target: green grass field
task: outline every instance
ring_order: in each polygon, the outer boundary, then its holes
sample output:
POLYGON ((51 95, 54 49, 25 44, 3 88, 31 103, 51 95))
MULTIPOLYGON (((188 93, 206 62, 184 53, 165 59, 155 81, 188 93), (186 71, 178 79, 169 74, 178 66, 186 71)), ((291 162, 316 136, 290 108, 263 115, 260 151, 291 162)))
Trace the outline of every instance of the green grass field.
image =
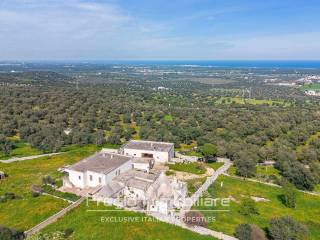
POLYGON ((137 213, 125 211, 117 211, 115 212, 105 211, 115 209, 111 207, 106 207, 102 205, 98 207, 94 204, 87 207, 86 204, 82 204, 81 206, 73 210, 55 223, 46 228, 43 232, 50 233, 59 230, 65 230, 66 228, 70 228, 74 230, 73 235, 68 239, 81 240, 106 240, 104 239, 120 240, 124 239, 129 240, 153 240, 155 239, 160 240, 173 239, 177 240, 188 239, 201 240, 214 239, 213 237, 203 236, 181 228, 165 223, 157 221, 153 221, 145 215, 137 213), (113 219, 113 223, 109 220, 102 222, 100 218, 109 219, 113 219), (132 222, 126 222, 124 218, 128 219, 132 222), (105 210, 99 213, 95 210, 105 210), (93 212, 87 211, 88 209, 96 211, 93 212))
POLYGON ((197 151, 191 150, 192 151, 188 151, 184 153, 186 156, 195 156, 200 158, 204 156, 203 155, 202 153, 197 151))
POLYGON ((54 214, 68 205, 68 203, 62 200, 58 199, 48 196, 40 196, 34 199, 30 194, 26 195, 25 193, 22 199, 10 200, 4 203, 0 203, 0 225, 9 227, 24 231, 38 224, 50 216, 54 214))
MULTIPOLYGON (((278 177, 280 177, 280 173, 279 170, 278 170, 272 166, 257 166, 257 173, 256 177, 253 177, 253 179, 259 179, 259 175, 266 175, 271 176, 269 175, 274 175, 278 177)), ((235 166, 231 166, 228 171, 228 174, 232 175, 236 175, 236 168, 235 166)))
POLYGON ((80 197, 74 194, 66 192, 61 192, 56 190, 50 186, 46 185, 45 185, 43 186, 42 187, 42 191, 48 194, 58 197, 75 202, 76 201, 80 199, 80 197))
POLYGON ((209 228, 229 234, 234 234, 236 226, 242 223, 247 223, 256 224, 262 228, 268 227, 268 221, 273 217, 288 215, 301 222, 307 226, 310 232, 310 239, 319 239, 320 235, 320 220, 319 216, 320 212, 320 197, 297 192, 297 205, 296 209, 291 209, 284 206, 279 198, 282 193, 281 188, 273 187, 258 183, 245 181, 224 176, 220 176, 216 182, 210 187, 208 191, 212 198, 227 198, 232 197, 235 201, 231 200, 230 207, 204 207, 196 206, 195 209, 206 210, 215 210, 219 209, 230 210, 230 212, 202 212, 207 216, 212 216, 216 217, 216 221, 209 224, 209 228), (269 200, 269 202, 257 202, 257 206, 259 211, 259 215, 249 216, 244 216, 239 213, 239 202, 242 198, 251 196, 260 197, 269 200), (221 188, 221 182, 223 182, 223 186, 221 188))
POLYGON ((2 152, 0 150, 0 159, 3 160, 15 157, 20 157, 31 156, 36 155, 43 154, 43 152, 37 149, 31 147, 30 144, 20 141, 15 140, 14 143, 13 149, 10 154, 6 155, 2 152))
MULTIPOLYGON (((90 145, 84 147, 74 146, 68 148, 66 153, 51 157, 45 157, 26 161, 7 164, 0 163, 0 169, 8 174, 8 178, 0 182, 0 195, 10 192, 15 193, 20 198, 13 200, 9 200, 4 203, 0 203, 0 225, 9 227, 24 231, 31 228, 68 205, 68 202, 49 196, 42 195, 36 198, 31 197, 31 185, 41 185, 43 177, 49 175, 55 178, 61 175, 57 170, 60 167, 74 163, 91 154, 98 150, 96 146, 90 145)), ((73 236, 69 239, 97 239, 125 239, 195 239, 204 240, 213 238, 200 235, 184 229, 160 222, 101 223, 101 217, 137 217, 141 219, 144 215, 131 212, 123 212, 119 213, 109 212, 87 212, 84 204, 68 214, 57 222, 49 226, 45 231, 49 232, 71 228, 75 231, 73 236)))
POLYGON ((216 105, 225 104, 239 104, 244 105, 242 104, 259 105, 270 105, 268 106, 277 105, 286 106, 290 106, 290 104, 283 101, 278 100, 280 101, 265 99, 246 99, 239 97, 219 97, 215 102, 216 105))
POLYGON ((222 162, 209 162, 211 163, 206 163, 207 166, 215 170, 216 170, 222 166, 223 166, 224 163, 222 162))
POLYGON ((206 169, 204 165, 205 164, 203 164, 196 162, 194 163, 184 163, 168 164, 170 170, 186 172, 199 175, 204 174, 206 173, 206 169))
POLYGON ((165 121, 172 122, 173 120, 173 119, 172 115, 165 115, 164 118, 165 121))
POLYGON ((316 90, 320 91, 320 83, 314 83, 312 84, 307 84, 301 87, 302 90, 316 90))
POLYGON ((0 170, 5 172, 9 176, 4 180, 0 180, 0 195, 10 192, 15 193, 19 198, 15 200, 10 200, 4 203, 0 203, 0 225, 16 228, 20 230, 26 230, 33 226, 67 206, 67 202, 48 196, 42 196, 35 198, 32 197, 31 192, 32 185, 42 185, 42 178, 47 175, 55 177, 59 175, 57 169, 65 165, 71 164, 95 152, 98 149, 92 145, 89 146, 78 148, 63 154, 51 157, 46 157, 25 161, 12 163, 8 164, 0 163, 0 170))

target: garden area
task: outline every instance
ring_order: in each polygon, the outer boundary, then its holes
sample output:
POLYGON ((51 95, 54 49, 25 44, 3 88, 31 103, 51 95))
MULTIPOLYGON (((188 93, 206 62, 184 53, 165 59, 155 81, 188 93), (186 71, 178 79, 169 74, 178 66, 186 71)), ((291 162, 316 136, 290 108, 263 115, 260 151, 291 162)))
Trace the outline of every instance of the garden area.
POLYGON ((193 174, 201 175, 206 173, 206 171, 207 171, 205 166, 203 163, 195 162, 193 163, 184 163, 168 164, 166 165, 170 168, 168 169, 171 170, 185 172, 193 174))
POLYGON ((15 157, 23 157, 37 155, 43 154, 44 153, 40 150, 31 147, 30 144, 22 141, 18 138, 13 138, 12 137, 10 146, 7 146, 7 154, 6 152, 2 150, 2 152, 0 149, 0 160, 3 160, 15 157))

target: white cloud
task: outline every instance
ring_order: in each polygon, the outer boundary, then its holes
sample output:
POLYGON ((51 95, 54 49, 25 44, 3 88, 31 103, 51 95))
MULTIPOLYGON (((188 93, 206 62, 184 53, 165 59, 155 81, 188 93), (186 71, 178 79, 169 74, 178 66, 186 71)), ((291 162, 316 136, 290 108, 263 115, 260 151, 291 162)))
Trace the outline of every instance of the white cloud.
POLYGON ((109 50, 113 43, 115 37, 120 33, 119 29, 126 28, 129 23, 130 26, 131 17, 126 14, 118 7, 110 4, 104 4, 90 3, 83 1, 75 0, 61 1, 63 0, 51 1, 25 1, 8 1, 4 0, 0 6, 0 53, 2 59, 47 58, 76 58, 83 55, 82 51, 91 57, 102 50, 109 50))
POLYGON ((239 36, 232 38, 220 35, 214 36, 214 32, 199 36, 186 32, 182 34, 179 30, 179 23, 187 24, 195 19, 209 18, 218 21, 214 18, 222 14, 240 10, 236 8, 200 12, 184 18, 158 21, 146 19, 142 19, 137 16, 129 14, 126 10, 117 5, 99 1, 99 3, 87 0, 0 0, 0 59, 75 59, 79 58, 86 59, 98 58, 103 59, 221 59, 226 58, 230 59, 281 58, 319 58, 320 47, 314 39, 320 39, 320 33, 303 33, 268 36, 247 37, 239 36))

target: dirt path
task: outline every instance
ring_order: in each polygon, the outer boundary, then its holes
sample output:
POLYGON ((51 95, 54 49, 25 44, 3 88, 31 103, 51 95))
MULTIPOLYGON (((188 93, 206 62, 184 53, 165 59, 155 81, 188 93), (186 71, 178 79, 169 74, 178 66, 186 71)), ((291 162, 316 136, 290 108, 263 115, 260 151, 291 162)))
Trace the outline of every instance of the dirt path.
POLYGON ((62 154, 62 152, 57 153, 44 154, 40 155, 29 156, 25 157, 17 158, 16 157, 5 160, 0 160, 1 163, 10 163, 18 161, 23 161, 30 160, 42 157, 50 156, 59 155, 57 154, 62 154))
POLYGON ((203 192, 207 190, 214 182, 218 177, 226 172, 232 164, 232 163, 229 159, 225 159, 224 161, 224 165, 222 166, 214 172, 211 176, 207 178, 204 184, 185 202, 189 203, 187 204, 182 208, 184 212, 186 212, 190 210, 192 206, 196 203, 201 196, 203 192))
POLYGON ((81 204, 86 198, 87 197, 83 197, 81 198, 72 204, 67 207, 63 209, 59 212, 51 216, 45 220, 34 227, 26 231, 25 234, 27 237, 32 235, 40 231, 49 225, 56 221, 70 211, 81 204))
POLYGON ((237 238, 230 236, 226 234, 209 229, 198 226, 193 227, 191 226, 187 226, 181 219, 185 212, 189 211, 194 203, 201 197, 202 193, 208 189, 211 184, 222 174, 226 172, 232 164, 229 159, 223 159, 224 165, 215 171, 211 168, 206 174, 202 175, 198 175, 192 174, 199 178, 199 176, 205 176, 209 175, 209 176, 204 184, 186 201, 188 204, 182 208, 180 213, 177 214, 180 216, 175 217, 174 214, 170 216, 163 215, 158 213, 152 213, 151 215, 161 221, 165 222, 184 228, 192 231, 202 235, 207 235, 212 236, 218 239, 227 240, 237 240, 237 238), (189 206, 191 200, 192 204, 189 206))
POLYGON ((168 216, 156 213, 152 213, 148 215, 150 215, 159 220, 176 226, 195 232, 201 235, 205 235, 212 236, 218 239, 225 240, 238 240, 238 239, 232 236, 206 228, 198 226, 189 226, 187 225, 180 219, 173 216, 168 216))

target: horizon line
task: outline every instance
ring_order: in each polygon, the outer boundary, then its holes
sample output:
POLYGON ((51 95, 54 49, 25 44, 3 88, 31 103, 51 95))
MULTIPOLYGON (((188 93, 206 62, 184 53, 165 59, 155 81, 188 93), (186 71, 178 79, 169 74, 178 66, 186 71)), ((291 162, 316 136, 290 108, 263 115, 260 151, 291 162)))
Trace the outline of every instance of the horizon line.
POLYGON ((64 59, 14 59, 8 60, 5 59, 1 60, 0 58, 0 63, 7 62, 131 62, 143 62, 141 61, 150 62, 180 62, 184 61, 187 62, 191 61, 196 62, 217 61, 227 61, 225 62, 232 61, 240 61, 244 62, 257 61, 275 61, 282 62, 286 61, 287 62, 306 61, 315 62, 320 61, 320 57, 319 59, 117 59, 64 59))

